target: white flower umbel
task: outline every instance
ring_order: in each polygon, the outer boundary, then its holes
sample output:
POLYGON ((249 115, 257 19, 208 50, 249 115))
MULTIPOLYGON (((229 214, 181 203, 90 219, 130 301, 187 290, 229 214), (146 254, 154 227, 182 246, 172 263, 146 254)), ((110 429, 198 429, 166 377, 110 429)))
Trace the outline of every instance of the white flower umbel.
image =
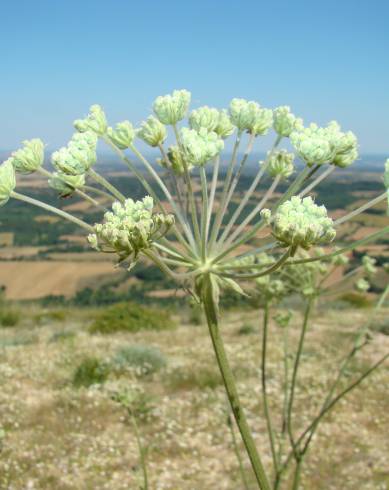
POLYGON ((268 154, 267 173, 273 178, 280 177, 278 178, 284 179, 288 178, 292 174, 294 170, 294 154, 290 153, 285 150, 278 150, 268 154))
POLYGON ((163 144, 167 137, 167 130, 164 124, 161 123, 158 119, 153 116, 149 116, 146 121, 142 123, 140 128, 137 132, 137 136, 152 147, 156 147, 163 144))
POLYGON ((301 118, 297 118, 295 115, 290 112, 290 106, 281 106, 276 108, 273 112, 273 127, 279 136, 285 137, 289 137, 292 132, 296 130, 303 130, 303 121, 301 118))
POLYGON ((160 96, 155 99, 153 106, 154 112, 161 123, 169 125, 174 125, 185 117, 188 110, 191 99, 191 94, 186 90, 176 90, 170 95, 160 96))
POLYGON ((214 131, 223 139, 227 138, 233 133, 235 128, 230 119, 226 110, 223 110, 219 111, 219 119, 214 131))
POLYGON ((82 188, 85 184, 85 174, 75 175, 67 175, 63 173, 59 172, 54 172, 48 180, 48 185, 59 193, 60 197, 67 197, 71 195, 78 189, 82 188))
POLYGON ((189 125, 191 129, 198 131, 202 128, 204 128, 209 131, 215 131, 219 123, 220 114, 218 110, 207 106, 203 106, 195 110, 193 110, 189 116, 189 125))
POLYGON ((127 120, 116 124, 115 130, 111 127, 107 127, 107 135, 110 141, 119 148, 123 150, 129 148, 132 144, 135 137, 135 131, 132 124, 127 120))
POLYGON ((16 171, 23 174, 28 174, 32 173, 36 171, 42 166, 44 159, 44 143, 39 139, 30 139, 23 142, 24 147, 12 153, 10 159, 16 171))
POLYGON ((12 159, 9 159, 0 165, 0 206, 1 206, 7 203, 12 193, 16 186, 16 182, 14 166, 13 167, 12 159))
POLYGON ((291 247, 294 249, 301 247, 306 250, 315 245, 325 244, 329 243, 335 238, 336 234, 332 219, 328 217, 325 206, 317 206, 309 196, 303 199, 297 196, 293 196, 290 200, 282 204, 278 209, 271 222, 272 232, 275 237, 283 246, 291 247))
POLYGON ((184 148, 185 156, 187 159, 189 164, 196 166, 202 166, 220 153, 224 147, 224 143, 215 132, 210 132, 203 128, 198 131, 192 130, 184 127, 181 132, 182 142, 184 148))
POLYGON ((105 114, 103 110, 99 105, 96 104, 91 106, 89 112, 88 116, 84 119, 79 119, 74 121, 74 127, 80 132, 92 131, 93 132, 100 136, 104 135, 107 129, 107 123, 105 114))
POLYGON ((256 102, 236 98, 231 101, 229 110, 231 121, 240 131, 247 131, 255 135, 265 135, 273 123, 273 114, 272 110, 263 108, 256 102))
POLYGON ((119 256, 121 261, 128 258, 135 262, 140 252, 150 249, 154 241, 165 235, 174 223, 174 219, 173 215, 154 214, 153 209, 154 204, 153 200, 150 196, 146 196, 142 201, 134 201, 131 199, 126 199, 124 203, 115 202, 112 206, 112 212, 105 213, 103 223, 94 224, 94 233, 88 236, 88 241, 93 248, 103 251, 115 251, 119 256))
POLYGON ((58 172, 73 176, 82 175, 89 170, 96 161, 96 150, 97 138, 95 134, 89 131, 86 132, 74 134, 67 146, 60 149, 52 154, 51 160, 53 165, 58 172))

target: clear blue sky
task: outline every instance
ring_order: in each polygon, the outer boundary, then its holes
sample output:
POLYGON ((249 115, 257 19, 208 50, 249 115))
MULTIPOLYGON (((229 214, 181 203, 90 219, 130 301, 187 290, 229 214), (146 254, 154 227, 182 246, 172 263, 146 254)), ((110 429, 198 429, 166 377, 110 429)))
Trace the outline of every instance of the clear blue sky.
POLYGON ((268 1, 192 0, 183 1, 79 0, 3 0, 1 10, 0 68, 0 148, 9 149, 17 146, 23 138, 40 137, 51 146, 64 144, 72 132, 71 123, 77 117, 85 115, 90 104, 99 103, 105 108, 111 122, 127 118, 136 124, 149 114, 154 97, 177 88, 187 88, 193 92, 193 106, 207 104, 225 108, 232 96, 253 99, 268 107, 287 104, 307 122, 315 121, 321 124, 336 118, 345 129, 352 129, 359 137, 362 152, 389 152, 389 2, 385 0, 268 1))

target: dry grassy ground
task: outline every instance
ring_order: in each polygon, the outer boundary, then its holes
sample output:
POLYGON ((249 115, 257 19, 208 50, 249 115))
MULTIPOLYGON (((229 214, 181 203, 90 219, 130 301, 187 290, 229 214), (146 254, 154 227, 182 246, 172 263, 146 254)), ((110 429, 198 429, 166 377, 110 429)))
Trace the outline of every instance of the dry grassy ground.
MULTIPOLYGON (((237 490, 243 488, 226 421, 227 414, 224 394, 205 327, 186 324, 180 320, 181 327, 169 332, 142 332, 134 334, 92 335, 86 332, 93 311, 69 311, 65 319, 40 316, 40 321, 33 321, 33 312, 27 310, 24 326, 0 330, 0 425, 1 430, 0 488, 12 490, 37 489, 58 490, 83 489, 139 489, 142 481, 135 437, 126 410, 111 398, 113 393, 128 390, 140 394, 139 421, 142 436, 147 443, 151 489, 190 490, 237 490), (120 347, 139 343, 157 346, 167 358, 167 366, 156 374, 135 377, 133 372, 111 373, 103 385, 76 389, 71 382, 75 368, 85 356, 93 355, 109 361, 120 347), (75 334, 54 337, 54 333, 64 331, 75 334)), ((310 452, 302 477, 302 489, 325 490, 389 489, 389 476, 387 427, 389 423, 388 396, 389 367, 387 364, 337 407, 325 420, 310 452)), ((306 425, 309 413, 314 413, 322 400, 322 391, 335 376, 334 359, 338 359, 346 352, 351 332, 366 320, 366 310, 317 313, 307 335, 307 347, 302 360, 301 377, 297 399, 296 429, 306 425)), ((231 312, 224 318, 223 328, 228 350, 251 427, 266 466, 270 464, 259 385, 260 329, 256 311, 231 312), (253 325, 253 331, 247 335, 238 334, 243 324, 253 325)), ((282 374, 280 329, 272 322, 269 358, 269 389, 275 422, 279 422, 279 392, 282 374)), ((372 343, 348 372, 348 382, 389 348, 389 338, 377 333, 372 343)), ((296 343, 300 316, 296 313, 291 330, 292 340, 296 343)), ((241 451, 248 471, 247 458, 241 451)))

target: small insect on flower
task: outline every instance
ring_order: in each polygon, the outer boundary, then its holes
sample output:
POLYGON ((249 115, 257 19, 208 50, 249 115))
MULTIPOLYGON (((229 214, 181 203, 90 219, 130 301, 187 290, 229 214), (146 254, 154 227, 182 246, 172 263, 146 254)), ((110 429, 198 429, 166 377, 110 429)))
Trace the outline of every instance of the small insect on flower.
POLYGON ((48 181, 49 186, 54 190, 58 191, 60 197, 68 197, 72 195, 76 189, 82 188, 85 184, 85 175, 83 174, 73 176, 58 172, 54 172, 51 177, 48 181))
POLYGON ((13 167, 12 159, 10 158, 0 165, 0 206, 1 206, 7 203, 12 193, 16 186, 16 182, 14 166, 13 167))
POLYGON ((15 169, 15 171, 24 174, 29 174, 34 172, 43 165, 44 157, 44 143, 39 139, 30 139, 23 142, 24 147, 12 153, 10 159, 15 169))
POLYGON ((96 249, 102 251, 115 252, 119 255, 120 261, 131 259, 134 264, 140 253, 152 247, 153 242, 157 240, 166 234, 174 223, 174 219, 173 215, 153 214, 153 200, 150 196, 146 196, 142 201, 134 201, 131 199, 126 199, 124 203, 115 202, 112 206, 112 212, 105 213, 103 223, 97 223, 94 227, 95 233, 88 236, 88 240, 91 246, 96 249))
POLYGON ((328 217, 325 206, 317 206, 310 196, 303 199, 297 196, 293 196, 290 200, 282 204, 278 209, 271 221, 272 233, 282 246, 294 248, 301 247, 306 250, 315 245, 330 243, 335 238, 336 234, 333 224, 333 220, 328 217))

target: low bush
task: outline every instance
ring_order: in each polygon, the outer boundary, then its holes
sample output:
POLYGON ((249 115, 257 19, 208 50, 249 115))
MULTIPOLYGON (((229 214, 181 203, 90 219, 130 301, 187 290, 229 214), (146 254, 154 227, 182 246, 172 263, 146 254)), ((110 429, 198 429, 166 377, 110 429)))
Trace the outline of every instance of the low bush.
POLYGON ((39 341, 38 340, 37 336, 33 335, 22 335, 17 337, 9 338, 4 338, 0 339, 0 348, 15 347, 21 346, 25 346, 37 343, 39 341))
POLYGON ((94 384, 101 384, 105 382, 108 377, 109 373, 109 367, 106 363, 95 357, 87 357, 82 361, 74 371, 73 380, 73 385, 76 387, 88 387, 94 384))
POLYGON ((34 317, 33 316, 34 321, 39 324, 51 322, 62 322, 66 319, 67 315, 67 314, 66 310, 48 310, 37 313, 34 317))
POLYGON ((343 295, 342 295, 340 299, 357 308, 367 308, 372 306, 372 302, 366 295, 354 292, 350 292, 343 295))
POLYGON ((49 340, 49 343, 53 343, 61 341, 70 340, 74 339, 76 335, 74 331, 68 330, 62 330, 57 332, 53 333, 49 340))
POLYGON ((248 324, 243 324, 238 331, 238 334, 241 335, 249 335, 255 333, 255 329, 252 325, 248 324))
POLYGON ((121 303, 110 307, 100 312, 88 330, 92 333, 97 333, 108 334, 121 331, 130 332, 137 332, 141 330, 166 330, 174 328, 175 325, 169 313, 163 310, 149 307, 145 308, 135 303, 121 303))
POLYGON ((2 308, 0 311, 0 325, 4 327, 12 327, 16 326, 19 322, 21 318, 21 314, 18 310, 6 308, 2 308))
POLYGON ((203 390, 207 388, 213 390, 222 384, 222 379, 219 372, 215 369, 205 367, 197 370, 191 370, 177 369, 172 372, 167 379, 170 389, 175 390, 191 390, 197 388, 203 390))
POLYGON ((153 373, 159 370, 166 365, 166 358, 158 348, 145 345, 131 345, 126 347, 121 348, 113 358, 112 363, 115 369, 124 370, 129 367, 132 368, 136 368, 137 375, 145 375, 153 373))

